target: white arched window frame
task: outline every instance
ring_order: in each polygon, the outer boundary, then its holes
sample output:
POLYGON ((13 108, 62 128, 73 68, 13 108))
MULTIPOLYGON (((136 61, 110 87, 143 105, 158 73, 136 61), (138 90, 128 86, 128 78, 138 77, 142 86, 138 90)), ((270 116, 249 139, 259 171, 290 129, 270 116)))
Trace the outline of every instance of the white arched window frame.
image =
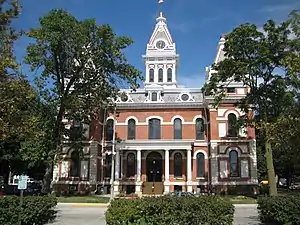
POLYGON ((182 139, 182 120, 180 118, 176 118, 175 120, 174 118, 173 127, 174 135, 174 139, 182 139))

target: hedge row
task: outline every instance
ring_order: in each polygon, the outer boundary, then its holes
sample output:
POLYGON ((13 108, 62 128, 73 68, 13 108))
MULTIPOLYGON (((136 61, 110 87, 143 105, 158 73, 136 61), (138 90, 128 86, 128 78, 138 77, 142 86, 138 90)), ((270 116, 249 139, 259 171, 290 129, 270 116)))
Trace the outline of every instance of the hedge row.
POLYGON ((23 203, 20 209, 20 197, 16 196, 6 196, 0 197, 0 224, 7 225, 14 225, 18 224, 19 213, 21 213, 21 217, 22 225, 42 225, 46 224, 54 219, 56 212, 53 208, 57 205, 57 201, 55 196, 48 195, 44 196, 27 196, 23 198, 23 203))
POLYGON ((149 197, 134 199, 118 199, 113 201, 108 208, 106 215, 106 219, 107 225, 153 225, 199 225, 203 224, 220 225, 232 225, 234 214, 234 206, 230 203, 223 200, 217 197, 180 197, 165 196, 161 197, 149 197))
POLYGON ((258 201, 258 205, 259 215, 261 222, 268 224, 283 225, 299 225, 300 223, 300 197, 296 196, 277 196, 275 197, 267 197, 259 198, 258 201))

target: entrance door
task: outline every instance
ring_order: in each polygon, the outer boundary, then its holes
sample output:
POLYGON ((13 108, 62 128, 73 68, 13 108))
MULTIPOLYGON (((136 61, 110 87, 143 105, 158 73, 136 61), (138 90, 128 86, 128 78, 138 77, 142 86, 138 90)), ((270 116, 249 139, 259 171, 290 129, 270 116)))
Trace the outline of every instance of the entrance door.
POLYGON ((148 182, 162 182, 162 171, 163 167, 162 162, 162 157, 160 153, 156 152, 152 152, 148 154, 146 160, 147 179, 148 182))

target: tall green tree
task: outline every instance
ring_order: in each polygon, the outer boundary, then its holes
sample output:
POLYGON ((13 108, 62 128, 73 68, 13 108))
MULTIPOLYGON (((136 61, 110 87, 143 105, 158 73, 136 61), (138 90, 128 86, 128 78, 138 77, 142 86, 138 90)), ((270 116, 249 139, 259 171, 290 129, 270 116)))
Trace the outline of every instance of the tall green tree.
POLYGON ((12 28, 11 24, 14 19, 18 18, 20 11, 18 1, 14 0, 0 0, 0 166, 0 176, 3 176, 6 181, 10 170, 20 172, 24 171, 25 166, 20 156, 20 143, 31 138, 36 138, 35 129, 39 120, 35 109, 38 103, 39 99, 36 91, 23 76, 18 73, 18 66, 15 60, 13 49, 14 41, 19 37, 19 33, 12 28))
MULTIPOLYGON (((277 195, 277 191, 273 161, 272 142, 272 137, 270 131, 270 126, 280 114, 283 108, 293 97, 291 94, 286 92, 289 84, 285 79, 290 76, 286 72, 287 67, 286 60, 295 57, 294 51, 291 50, 290 29, 290 20, 277 25, 274 21, 270 20, 263 26, 263 32, 257 29, 256 25, 250 24, 243 24, 236 28, 225 37, 226 41, 224 49, 226 53, 226 59, 213 67, 218 73, 213 75, 204 88, 208 93, 215 96, 216 104, 219 104, 226 95, 223 88, 227 84, 231 82, 241 82, 250 88, 249 93, 236 104, 248 115, 250 109, 259 114, 256 126, 265 138, 265 153, 266 163, 269 185, 269 191, 270 195, 277 195)), ((253 118, 248 118, 248 122, 251 122, 253 118)))
POLYGON ((12 27, 11 24, 12 20, 17 18, 18 17, 20 12, 20 8, 17 0, 0 0, 0 74, 0 78, 4 78, 2 77, 7 74, 7 69, 16 67, 16 63, 14 59, 13 52, 13 45, 14 41, 18 38, 18 35, 12 27))
POLYGON ((294 103, 290 106, 285 108, 285 111, 277 118, 276 123, 272 124, 271 135, 272 133, 272 140, 274 151, 274 156, 275 166, 278 175, 282 177, 287 178, 288 187, 293 179, 295 175, 300 175, 300 138, 300 103, 296 98, 294 103))
POLYGON ((54 127, 55 121, 56 109, 52 106, 43 101, 39 101, 36 105, 35 114, 38 119, 36 126, 34 131, 35 135, 21 142, 20 145, 19 157, 21 162, 23 166, 22 171, 26 173, 32 177, 40 180, 42 179, 47 165, 52 163, 55 154, 54 150, 48 146, 52 146, 53 134, 54 127))
POLYGON ((286 60, 287 68, 287 73, 289 74, 293 90, 297 96, 298 100, 300 100, 300 17, 299 10, 297 11, 295 10, 290 13, 290 21, 292 33, 292 48, 291 48, 294 53, 294 55, 286 60))
POLYGON ((19 80, 15 79, 7 72, 11 69, 15 69, 17 65, 13 53, 13 46, 14 42, 18 37, 18 35, 11 26, 12 20, 18 17, 19 13, 19 6, 16 1, 0 0, 0 128, 0 141, 11 136, 12 128, 9 123, 13 122, 12 117, 14 116, 15 110, 19 110, 17 107, 12 107, 12 103, 14 102, 12 98, 16 94, 12 92, 14 92, 19 84, 19 80))
MULTIPOLYGON (((109 25, 97 25, 95 20, 91 19, 79 21, 69 13, 63 10, 53 10, 39 20, 40 27, 29 31, 28 36, 36 41, 28 46, 27 51, 26 62, 30 65, 32 70, 38 70, 42 72, 36 76, 36 80, 40 94, 46 103, 57 109, 55 115, 55 121, 52 136, 52 141, 49 147, 55 150, 54 153, 59 154, 62 150, 63 136, 66 132, 63 122, 63 117, 70 120, 88 123, 95 113, 96 115, 107 102, 107 97, 115 98, 119 93, 120 88, 126 86, 135 89, 142 78, 140 72, 133 66, 129 64, 123 51, 134 42, 129 37, 121 36, 117 36, 109 25)), ((44 183, 44 187, 49 187, 51 172, 52 168, 49 163, 45 176, 44 183)))

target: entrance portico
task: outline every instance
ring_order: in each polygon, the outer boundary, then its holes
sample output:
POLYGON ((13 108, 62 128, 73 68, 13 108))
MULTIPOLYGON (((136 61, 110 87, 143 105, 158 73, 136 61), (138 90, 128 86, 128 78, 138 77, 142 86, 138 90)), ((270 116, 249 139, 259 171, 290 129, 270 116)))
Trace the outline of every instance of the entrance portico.
MULTIPOLYGON (((192 152, 191 141, 172 141, 173 143, 167 140, 162 140, 156 141, 150 140, 152 141, 145 141, 142 146, 136 146, 127 144, 126 149, 122 148, 122 146, 118 146, 117 155, 116 159, 121 158, 120 162, 116 162, 116 171, 120 171, 120 176, 116 178, 119 191, 124 191, 128 185, 135 185, 135 194, 145 194, 150 192, 156 194, 169 193, 171 186, 174 191, 174 186, 179 187, 183 190, 191 192, 193 183, 192 180, 192 152), (130 166, 128 156, 134 153, 135 159, 135 166, 130 166), (172 148, 168 148, 163 145, 172 145, 172 148), (133 172, 128 170, 135 170, 134 174, 133 172), (158 188, 160 185, 162 188, 158 188)), ((138 141, 129 141, 133 143, 138 141)))

